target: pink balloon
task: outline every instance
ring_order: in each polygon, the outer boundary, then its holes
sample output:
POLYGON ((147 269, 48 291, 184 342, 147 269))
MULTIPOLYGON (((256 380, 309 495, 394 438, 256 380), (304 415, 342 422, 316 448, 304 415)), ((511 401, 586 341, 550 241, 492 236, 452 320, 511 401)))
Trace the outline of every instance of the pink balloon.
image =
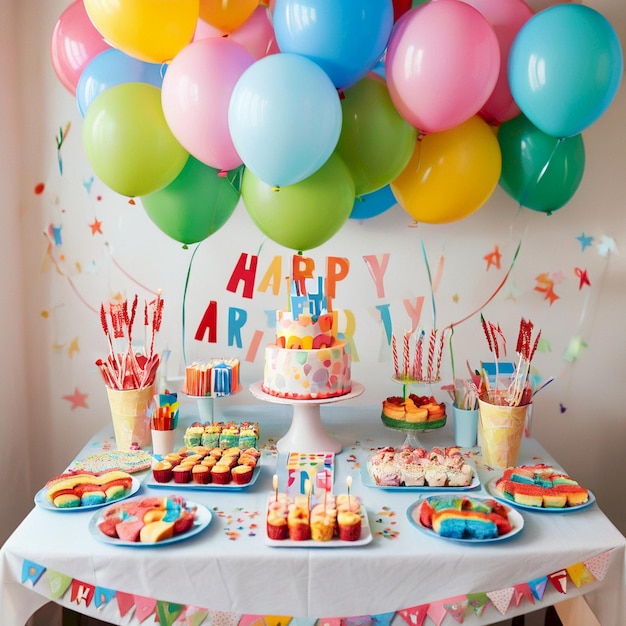
POLYGON ((52 65, 57 77, 63 85, 74 96, 81 73, 87 64, 100 53, 110 48, 89 18, 82 0, 76 0, 63 11, 58 19, 52 32, 50 50, 52 65))
POLYGON ((161 93, 163 111, 170 130, 183 147, 198 160, 216 169, 231 170, 243 164, 233 144, 228 124, 228 108, 233 89, 240 76, 255 60, 243 46, 232 39, 219 37, 198 40, 191 43, 175 56, 168 68, 163 81, 161 93))
POLYGON ((268 55, 280 52, 275 37, 267 7, 259 6, 241 26, 231 33, 226 33, 199 19, 193 41, 213 37, 219 37, 230 38, 244 46, 256 60, 268 55))
POLYGON ((457 126, 477 113, 484 105, 494 89, 500 69, 500 49, 494 30, 481 13, 461 0, 432 0, 426 4, 415 7, 403 15, 396 23, 389 40, 385 63, 385 70, 390 96, 400 115, 415 127, 426 133, 440 132, 457 126))
POLYGON ((498 78, 492 94, 479 112, 481 116, 488 122, 504 122, 514 118, 522 112, 514 100, 509 87, 507 68, 509 53, 514 40, 523 24, 535 14, 524 0, 462 0, 468 4, 478 10, 493 28, 499 42, 501 63, 498 78))

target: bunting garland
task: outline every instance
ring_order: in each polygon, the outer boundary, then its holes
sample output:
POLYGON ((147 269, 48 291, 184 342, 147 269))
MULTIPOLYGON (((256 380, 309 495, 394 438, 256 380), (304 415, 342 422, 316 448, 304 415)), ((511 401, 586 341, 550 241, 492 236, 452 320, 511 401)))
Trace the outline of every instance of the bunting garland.
POLYGON ((588 559, 568 566, 532 580, 512 586, 483 592, 474 592, 455 596, 387 613, 356 616, 319 618, 241 614, 209 610, 198 606, 180 604, 96 586, 47 568, 42 565, 27 559, 22 560, 21 583, 35 587, 46 572, 50 600, 59 600, 69 591, 69 602, 78 606, 102 608, 115 600, 120 616, 130 618, 133 612, 138 623, 157 623, 161 626, 174 626, 178 624, 191 626, 390 626, 395 617, 399 617, 409 626, 441 626, 449 618, 460 625, 469 611, 480 617, 490 605, 501 614, 506 615, 512 606, 518 607, 524 601, 532 605, 543 599, 548 581, 561 594, 567 594, 567 579, 571 580, 577 588, 594 581, 603 581, 609 566, 611 549, 588 559))

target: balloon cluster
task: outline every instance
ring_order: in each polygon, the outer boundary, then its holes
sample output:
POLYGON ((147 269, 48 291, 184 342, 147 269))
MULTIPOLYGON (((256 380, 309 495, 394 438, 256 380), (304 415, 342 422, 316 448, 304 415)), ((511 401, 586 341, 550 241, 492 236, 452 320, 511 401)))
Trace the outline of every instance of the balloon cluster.
POLYGON ((548 214, 562 207, 574 194, 583 176, 585 154, 581 133, 604 113, 616 94, 623 72, 622 50, 614 29, 598 11, 578 4, 558 4, 536 13, 522 0, 270 0, 75 0, 60 16, 52 34, 51 59, 58 79, 76 98, 83 121, 83 148, 96 175, 116 193, 140 198, 148 215, 163 232, 185 244, 202 241, 228 221, 240 197, 254 223, 268 238, 297 251, 315 248, 337 233, 349 217, 363 219, 382 213, 397 201, 415 220, 437 224, 459 220, 481 208, 498 184, 522 205, 548 214))

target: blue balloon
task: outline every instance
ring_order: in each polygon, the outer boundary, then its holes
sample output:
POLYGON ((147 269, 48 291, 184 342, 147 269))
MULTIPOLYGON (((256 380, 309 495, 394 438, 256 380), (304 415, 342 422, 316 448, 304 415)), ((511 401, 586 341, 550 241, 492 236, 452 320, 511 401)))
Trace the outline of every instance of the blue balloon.
POLYGON ((511 47, 508 64, 508 79, 512 95, 523 113, 535 126, 550 136, 561 138, 571 137, 580 133, 598 119, 608 107, 617 93, 623 73, 623 62, 621 46, 617 34, 606 18, 592 8, 577 4, 559 4, 539 12, 530 18, 519 31, 511 47))
POLYGON ((258 178, 269 185, 284 187, 301 181, 313 174, 325 163, 333 152, 339 139, 342 123, 342 112, 339 94, 324 71, 312 61, 300 55, 277 53, 258 60, 245 70, 235 85, 229 102, 228 125, 234 146, 246 167, 258 178))
POLYGON ((277 44, 282 52, 301 54, 317 63, 329 76, 336 88, 347 88, 355 83, 372 69, 383 55, 393 26, 394 13, 392 0, 276 0, 272 19, 277 44))
POLYGON ((165 67, 160 64, 154 64, 141 61, 118 50, 111 48, 95 56, 85 67, 78 81, 76 91, 76 99, 81 116, 83 117, 92 101, 104 91, 112 87, 123 83, 136 82, 146 83, 161 88, 165 67))
POLYGON ((360 220, 372 218, 385 212, 397 203, 397 201, 391 189, 389 184, 373 192, 356 197, 354 203, 349 219, 356 219, 360 220))

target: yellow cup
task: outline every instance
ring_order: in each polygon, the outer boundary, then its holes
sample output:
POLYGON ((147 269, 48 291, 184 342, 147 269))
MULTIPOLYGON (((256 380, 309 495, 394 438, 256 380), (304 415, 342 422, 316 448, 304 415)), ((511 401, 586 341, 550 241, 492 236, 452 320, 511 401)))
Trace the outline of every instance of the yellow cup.
POLYGON ((494 405, 479 398, 479 434, 478 438, 481 446, 483 459, 489 465, 496 468, 503 468, 516 466, 525 427, 527 413, 531 404, 518 406, 494 405))
POLYGON ((149 410, 152 403, 155 391, 154 385, 138 389, 122 390, 107 388, 107 392, 115 434, 116 443, 118 450, 129 451, 134 443, 141 448, 151 444, 151 435, 149 410))

